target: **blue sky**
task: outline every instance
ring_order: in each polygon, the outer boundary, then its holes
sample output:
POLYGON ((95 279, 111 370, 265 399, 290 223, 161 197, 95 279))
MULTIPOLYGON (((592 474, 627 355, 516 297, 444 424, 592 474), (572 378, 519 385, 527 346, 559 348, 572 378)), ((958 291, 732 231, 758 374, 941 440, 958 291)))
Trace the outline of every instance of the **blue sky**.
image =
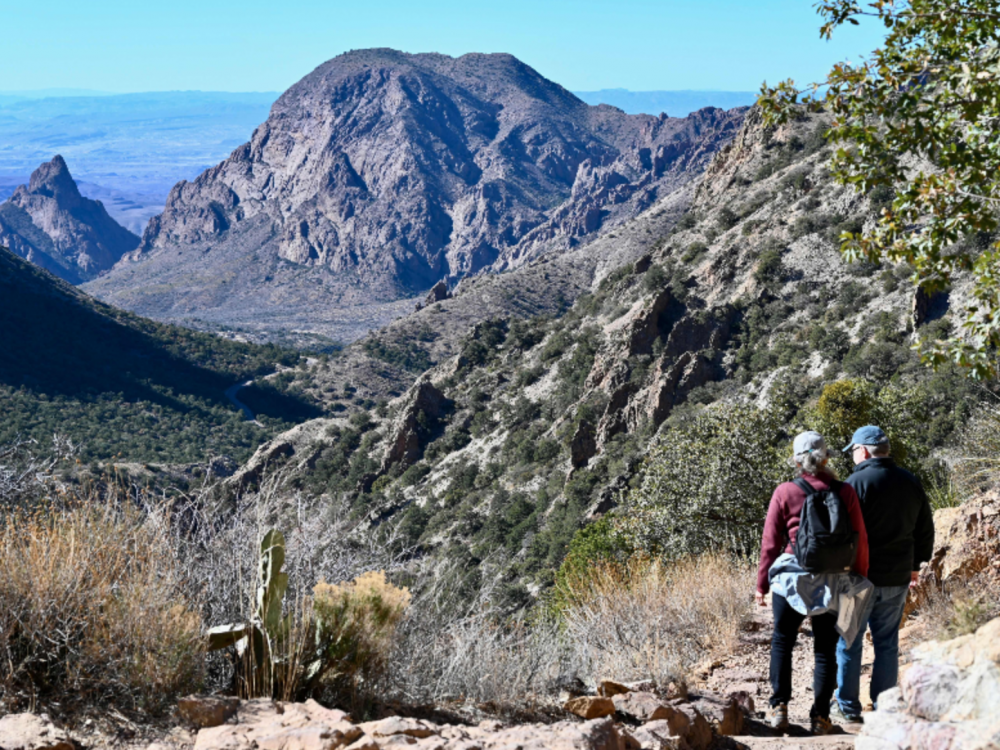
POLYGON ((414 52, 510 52, 572 91, 619 87, 634 90, 707 89, 757 91, 761 82, 792 77, 801 82, 819 79, 835 60, 854 59, 878 46, 883 30, 873 24, 841 29, 830 43, 818 39, 819 20, 809 0, 602 0, 463 0, 242 0, 238 3, 215 0, 40 0, 16 3, 2 1, 5 34, 0 67, 0 90, 81 88, 120 92, 168 90, 282 91, 327 59, 349 49, 383 46, 414 52))

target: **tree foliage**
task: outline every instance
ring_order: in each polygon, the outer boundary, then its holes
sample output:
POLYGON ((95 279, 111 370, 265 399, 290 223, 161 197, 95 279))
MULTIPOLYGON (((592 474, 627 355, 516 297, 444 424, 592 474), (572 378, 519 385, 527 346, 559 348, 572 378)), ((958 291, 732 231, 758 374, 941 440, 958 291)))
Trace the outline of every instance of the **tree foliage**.
POLYGON ((667 433, 649 454, 640 485, 627 493, 618 529, 635 548, 671 558, 719 550, 748 555, 758 549, 769 500, 776 486, 791 477, 791 469, 784 459, 790 453, 782 410, 777 405, 761 409, 751 404, 722 402, 706 409, 690 421, 667 433))
POLYGON ((825 80, 800 90, 790 79, 774 87, 763 86, 760 101, 767 124, 778 124, 794 116, 798 102, 830 111, 834 117, 826 138, 839 145, 830 165, 837 180, 867 194, 891 188, 895 196, 870 231, 841 233, 843 254, 851 260, 910 262, 915 269, 913 281, 930 292, 945 288, 956 271, 971 272, 974 282, 961 333, 939 340, 922 342, 923 359, 934 366, 952 360, 980 379, 997 373, 996 349, 1000 344, 1000 243, 995 237, 1000 206, 1000 15, 995 0, 874 0, 865 6, 856 0, 828 0, 816 6, 824 21, 820 34, 828 39, 837 27, 868 15, 884 25, 887 33, 883 46, 859 64, 835 64, 825 80))

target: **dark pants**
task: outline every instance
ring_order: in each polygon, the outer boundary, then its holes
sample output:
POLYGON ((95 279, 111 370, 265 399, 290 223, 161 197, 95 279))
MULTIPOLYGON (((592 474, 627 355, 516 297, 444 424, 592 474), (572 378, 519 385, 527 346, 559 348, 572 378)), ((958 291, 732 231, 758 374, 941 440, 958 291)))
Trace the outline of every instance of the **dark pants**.
MULTIPOLYGON (((806 617, 793 609, 784 597, 773 593, 772 600, 774 619, 774 629, 772 640, 770 670, 770 680, 772 688, 771 706, 790 703, 792 688, 792 655, 800 626, 806 617)), ((837 665, 836 654, 839 635, 836 629, 836 616, 833 612, 811 617, 814 643, 814 703, 810 713, 811 717, 829 718, 831 700, 837 684, 837 665)))

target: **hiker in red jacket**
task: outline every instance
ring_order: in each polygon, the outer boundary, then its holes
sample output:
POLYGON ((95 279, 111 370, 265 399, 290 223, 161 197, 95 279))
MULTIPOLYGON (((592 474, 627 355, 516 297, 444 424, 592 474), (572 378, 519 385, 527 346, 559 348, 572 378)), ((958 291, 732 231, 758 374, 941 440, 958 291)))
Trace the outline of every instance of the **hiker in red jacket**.
POLYGON ((808 615, 811 619, 814 642, 814 701, 810 714, 813 734, 826 734, 834 730, 830 718, 830 704, 837 680, 836 648, 841 634, 851 641, 854 637, 850 614, 858 607, 841 605, 848 598, 864 599, 870 592, 871 584, 862 578, 868 571, 868 545, 861 508, 856 494, 851 486, 837 481, 828 465, 829 453, 823 437, 814 431, 800 433, 794 440, 792 462, 796 468, 797 481, 805 481, 803 488, 795 482, 782 483, 775 491, 770 502, 763 535, 756 596, 758 606, 765 606, 765 596, 771 590, 774 619, 770 671, 772 689, 770 723, 776 729, 787 729, 792 682, 792 653, 800 626, 808 615), (841 571, 816 574, 807 572, 797 560, 794 551, 806 497, 805 486, 811 487, 814 498, 828 496, 836 505, 838 496, 846 508, 857 541, 852 575, 841 571), (838 620, 838 610, 845 616, 838 620))

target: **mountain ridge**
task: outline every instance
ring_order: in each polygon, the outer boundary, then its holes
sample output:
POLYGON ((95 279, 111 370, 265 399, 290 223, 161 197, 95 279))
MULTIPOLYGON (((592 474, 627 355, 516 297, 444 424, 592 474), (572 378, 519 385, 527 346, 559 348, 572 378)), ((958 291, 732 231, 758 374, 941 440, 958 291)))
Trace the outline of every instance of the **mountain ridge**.
MULTIPOLYGON (((386 306, 424 291, 440 280, 509 270, 552 251, 564 251, 625 220, 697 176, 715 151, 735 133, 743 111, 705 110, 687 119, 626 115, 610 106, 592 107, 510 55, 415 55, 383 49, 355 51, 326 62, 282 94, 249 142, 192 182, 180 182, 171 192, 164 214, 150 221, 138 251, 89 289, 103 299, 154 317, 243 320, 249 304, 264 319, 283 317, 283 308, 308 299, 315 315, 285 315, 286 327, 309 327, 341 308, 386 306)), ((361 320, 346 337, 355 338, 373 326, 361 320)))
POLYGON ((50 161, 42 164, 31 175, 28 185, 20 185, 5 203, 0 204, 0 243, 19 255, 72 283, 79 283, 109 269, 125 254, 138 246, 139 238, 113 220, 100 202, 83 197, 71 175, 64 159, 58 154, 50 161))

